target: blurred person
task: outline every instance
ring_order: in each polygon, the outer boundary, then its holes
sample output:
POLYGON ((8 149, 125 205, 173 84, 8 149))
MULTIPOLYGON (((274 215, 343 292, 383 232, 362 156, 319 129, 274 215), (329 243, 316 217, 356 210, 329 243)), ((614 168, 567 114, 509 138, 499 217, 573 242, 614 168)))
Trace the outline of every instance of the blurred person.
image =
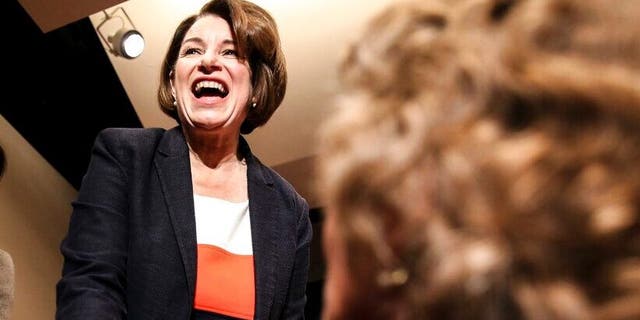
POLYGON ((106 129, 96 138, 91 161, 73 208, 68 234, 61 245, 64 262, 62 277, 57 286, 57 319, 304 319, 305 295, 312 233, 308 204, 289 183, 253 155, 243 135, 266 123, 284 99, 287 79, 285 62, 275 21, 267 11, 251 2, 240 0, 214 0, 204 4, 199 13, 183 20, 176 29, 161 67, 158 99, 162 110, 177 121, 178 126, 172 129, 106 129))
POLYGON ((15 267, 10 254, 0 248, 0 320, 6 320, 10 319, 14 299, 15 283, 15 267))
MULTIPOLYGON (((13 260, 10 254, 0 248, 0 320, 8 320, 12 309, 14 298, 15 276, 15 268, 13 260)), ((6 157, 1 144, 0 147, 0 182, 3 176, 6 165, 6 157)))
POLYGON ((640 9, 636 1, 568 0, 461 0, 394 4, 372 20, 364 34, 351 47, 341 67, 342 92, 337 100, 338 112, 324 124, 319 138, 318 187, 327 214, 323 236, 327 265, 323 319, 640 319, 640 23, 640 9))

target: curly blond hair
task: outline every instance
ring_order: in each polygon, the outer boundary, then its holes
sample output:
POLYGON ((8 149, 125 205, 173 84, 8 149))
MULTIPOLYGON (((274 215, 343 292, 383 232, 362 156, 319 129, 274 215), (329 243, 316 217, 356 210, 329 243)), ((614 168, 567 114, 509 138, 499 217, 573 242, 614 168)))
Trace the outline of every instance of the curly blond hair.
POLYGON ((341 313, 332 313, 334 319, 640 319, 640 108, 640 8, 635 1, 571 0, 463 0, 395 4, 376 17, 345 58, 341 74, 345 91, 337 100, 338 112, 321 128, 318 167, 318 189, 326 206, 327 222, 336 229, 329 242, 343 246, 347 253, 344 267, 350 276, 350 296, 341 313))

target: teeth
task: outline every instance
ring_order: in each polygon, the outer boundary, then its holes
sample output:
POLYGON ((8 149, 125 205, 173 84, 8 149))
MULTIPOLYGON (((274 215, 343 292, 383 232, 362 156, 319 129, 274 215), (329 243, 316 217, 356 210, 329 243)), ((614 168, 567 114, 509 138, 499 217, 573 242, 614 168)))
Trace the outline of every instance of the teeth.
POLYGON ((222 84, 214 81, 202 81, 198 83, 197 83, 195 87, 196 92, 200 92, 202 88, 210 88, 215 89, 223 93, 227 93, 226 92, 222 84))

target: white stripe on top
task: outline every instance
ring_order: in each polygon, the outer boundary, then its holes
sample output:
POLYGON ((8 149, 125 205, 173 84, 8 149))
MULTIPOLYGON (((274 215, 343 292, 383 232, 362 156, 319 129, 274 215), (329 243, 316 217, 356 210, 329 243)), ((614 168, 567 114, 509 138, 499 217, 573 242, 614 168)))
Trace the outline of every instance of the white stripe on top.
POLYGON ((197 242, 199 244, 213 245, 223 249, 231 253, 241 255, 253 255, 252 248, 249 207, 248 200, 243 202, 238 203, 227 201, 222 199, 194 194, 194 200, 197 242))

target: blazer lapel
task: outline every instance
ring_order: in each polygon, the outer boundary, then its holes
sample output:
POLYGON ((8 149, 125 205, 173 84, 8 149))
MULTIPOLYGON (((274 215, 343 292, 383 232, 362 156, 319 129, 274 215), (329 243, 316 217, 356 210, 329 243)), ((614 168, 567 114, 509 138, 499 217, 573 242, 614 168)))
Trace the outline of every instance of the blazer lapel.
POLYGON ((276 268, 278 259, 276 242, 277 234, 275 213, 279 210, 271 199, 275 197, 272 181, 262 171, 262 165, 252 157, 247 143, 241 137, 241 148, 248 165, 248 187, 253 250, 255 271, 256 288, 255 319, 268 319, 274 297, 276 268))
POLYGON ((187 146, 179 126, 166 132, 160 143, 154 161, 170 217, 173 229, 175 233, 186 274, 187 286, 191 294, 189 302, 193 303, 193 294, 195 290, 196 264, 196 251, 197 245, 193 198, 193 191, 190 166, 187 146))

